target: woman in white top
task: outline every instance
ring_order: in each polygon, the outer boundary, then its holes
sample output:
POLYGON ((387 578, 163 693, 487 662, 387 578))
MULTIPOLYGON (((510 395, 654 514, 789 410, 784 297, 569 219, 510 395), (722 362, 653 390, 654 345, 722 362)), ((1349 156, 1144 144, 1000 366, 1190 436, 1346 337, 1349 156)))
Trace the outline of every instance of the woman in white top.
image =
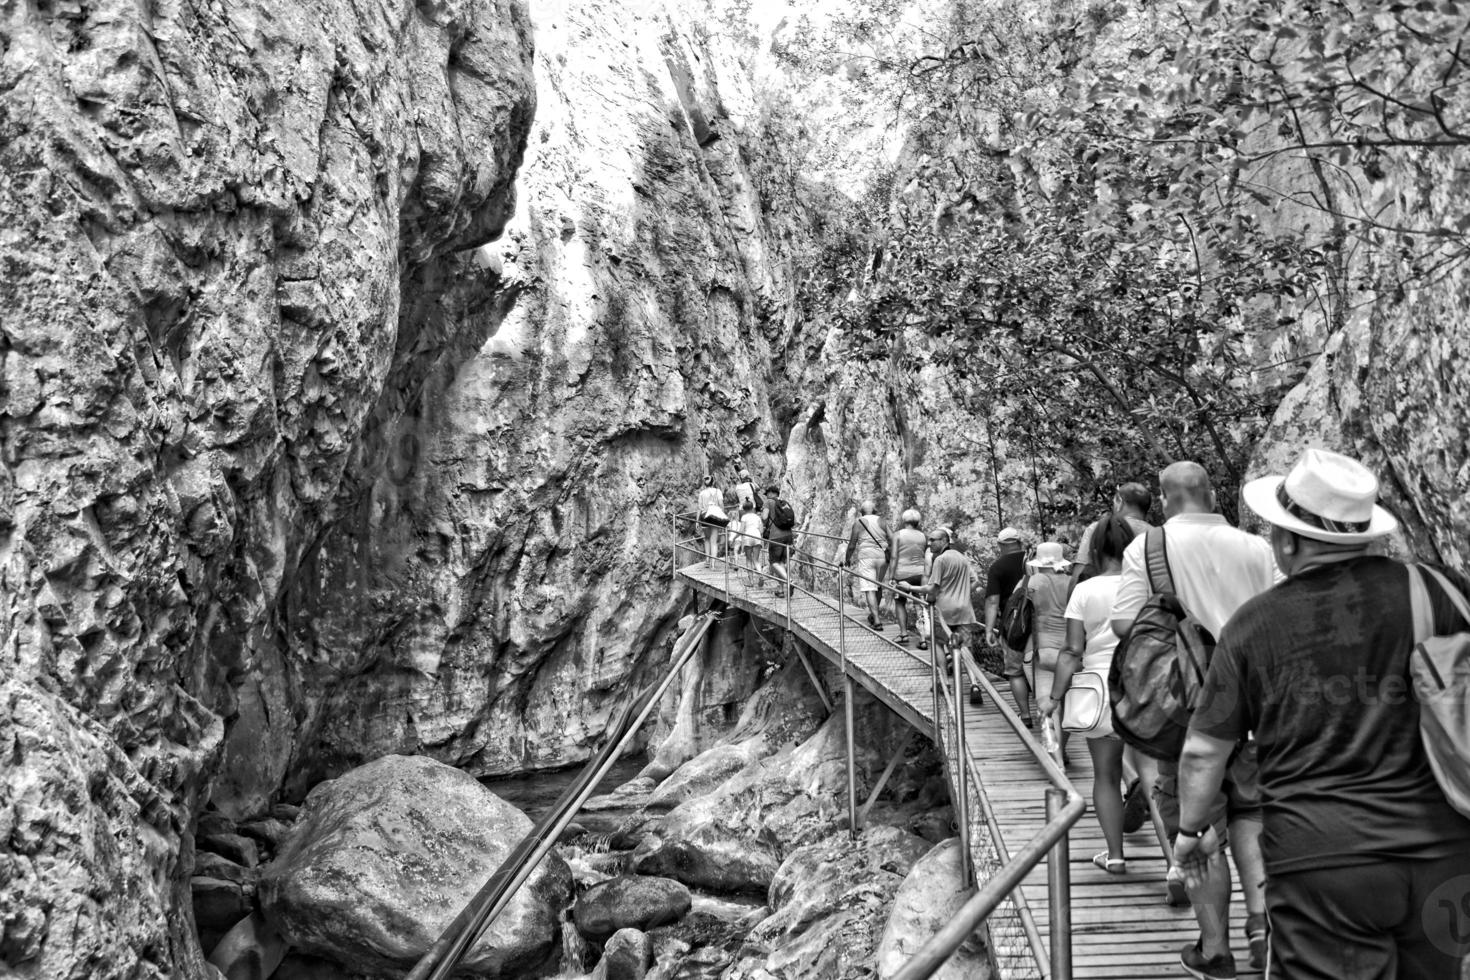
MULTIPOLYGON (((1129 522, 1111 513, 1099 522, 1092 539, 1092 562, 1097 574, 1075 586, 1066 608, 1067 640, 1059 656, 1047 713, 1056 712, 1076 670, 1108 672, 1118 639, 1111 629, 1112 612, 1116 598, 1124 550, 1135 534, 1129 522)), ((1126 872, 1123 844, 1123 807, 1122 792, 1124 744, 1108 724, 1107 730, 1087 735, 1094 768, 1092 803, 1109 849, 1093 856, 1093 864, 1114 875, 1126 872)))
POLYGON ((763 534, 764 529, 762 516, 755 512, 752 500, 741 501, 741 513, 738 525, 739 532, 738 547, 747 569, 746 584, 752 587, 758 583, 756 573, 759 569, 759 554, 764 545, 763 534))
POLYGON ((698 494, 697 508, 698 520, 704 535, 707 564, 712 565, 718 554, 718 543, 721 532, 728 526, 728 520, 723 508, 724 494, 714 483, 714 476, 706 475, 701 489, 698 494))

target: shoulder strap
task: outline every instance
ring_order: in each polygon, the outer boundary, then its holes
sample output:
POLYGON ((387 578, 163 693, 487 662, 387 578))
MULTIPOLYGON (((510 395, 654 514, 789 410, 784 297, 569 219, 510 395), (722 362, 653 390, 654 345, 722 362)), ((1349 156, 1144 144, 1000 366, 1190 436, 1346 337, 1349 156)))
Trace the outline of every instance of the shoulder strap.
POLYGON ((1422 643, 1433 635, 1432 607, 1425 580, 1419 564, 1409 562, 1406 566, 1409 580, 1409 592, 1414 644, 1422 643))
POLYGON ((858 522, 864 529, 870 538, 876 544, 882 547, 882 542, 875 533, 871 525, 866 522, 863 518, 870 515, 864 515, 859 517, 858 522))
POLYGON ((1168 558, 1164 527, 1150 528, 1147 534, 1145 544, 1146 561, 1151 593, 1175 592, 1172 573, 1168 558))
POLYGON ((1423 637, 1418 635, 1418 618, 1416 618, 1416 642, 1420 642, 1429 635, 1433 635, 1433 612, 1425 586, 1424 573, 1432 577, 1454 606, 1467 627, 1470 628, 1470 605, 1459 589, 1455 587, 1447 577, 1437 569, 1426 565, 1411 564, 1409 567, 1411 575, 1411 604, 1416 597, 1414 588, 1417 584, 1418 596, 1424 608, 1425 623, 1429 627, 1423 637))

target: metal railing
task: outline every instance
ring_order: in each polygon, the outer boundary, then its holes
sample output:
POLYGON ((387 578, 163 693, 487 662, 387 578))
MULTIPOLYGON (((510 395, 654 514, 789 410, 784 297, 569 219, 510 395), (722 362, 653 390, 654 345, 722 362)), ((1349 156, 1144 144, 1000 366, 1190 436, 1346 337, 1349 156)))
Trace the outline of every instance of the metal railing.
POLYGON ((760 548, 772 543, 737 530, 701 525, 696 515, 687 513, 673 516, 674 570, 703 561, 722 567, 722 591, 726 603, 771 582, 785 603, 786 629, 792 628, 794 596, 811 598, 838 612, 838 654, 846 691, 849 814, 852 833, 858 832, 852 712, 852 680, 847 655, 848 592, 854 583, 868 583, 895 600, 892 612, 880 605, 879 615, 886 625, 900 598, 926 614, 928 655, 899 646, 930 669, 933 694, 934 739, 951 764, 956 820, 961 838, 963 887, 970 888, 983 875, 983 883, 958 912, 895 976, 893 980, 923 980, 933 975, 1004 902, 1013 904, 1022 935, 1017 941, 1026 946, 1041 978, 1072 980, 1069 857, 1069 831, 1085 811, 1085 803, 1055 761, 1040 745, 965 649, 950 660, 950 686, 943 683, 938 632, 945 628, 932 603, 897 589, 893 583, 866 577, 797 543, 833 542, 844 550, 849 539, 810 530, 792 532, 783 576, 749 562, 735 566, 728 547, 760 548), (983 786, 978 763, 966 744, 963 672, 982 689, 1044 773, 1049 785, 1045 791, 1046 823, 1014 853, 1008 851, 983 786), (1043 859, 1048 862, 1048 937, 1044 942, 1019 884, 1043 859), (698 533, 681 539, 678 526, 684 520, 698 533))
POLYGON ((516 891, 534 872, 618 758, 628 741, 635 736, 681 669, 688 663, 718 613, 711 612, 698 619, 679 639, 666 672, 630 702, 608 730, 606 744, 541 820, 507 857, 408 974, 406 980, 444 980, 454 972, 463 957, 506 906, 516 891))

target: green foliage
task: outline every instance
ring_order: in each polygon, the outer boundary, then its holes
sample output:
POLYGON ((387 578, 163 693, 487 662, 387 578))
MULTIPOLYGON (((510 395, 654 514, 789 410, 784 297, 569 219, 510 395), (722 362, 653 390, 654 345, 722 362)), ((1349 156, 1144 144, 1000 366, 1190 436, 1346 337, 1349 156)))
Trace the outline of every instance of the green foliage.
POLYGON ((1325 2, 1321 0, 1215 0, 1174 14, 1140 4, 1063 9, 1061 17, 987 17, 986 5, 958 3, 932 50, 909 64, 909 148, 888 194, 870 197, 862 224, 870 247, 834 278, 831 296, 848 295, 836 316, 858 356, 885 360, 900 350, 914 375, 943 380, 962 420, 1031 457, 1035 517, 1043 529, 1104 499, 1118 480, 1145 477, 1173 458, 1197 458, 1215 472, 1228 502, 1273 410, 1328 332, 1342 326, 1358 286, 1373 285, 1374 254, 1388 250, 1417 277, 1437 275, 1466 258, 1470 217, 1459 213, 1425 225, 1413 213, 1426 154, 1456 154, 1467 141, 1465 16, 1458 3, 1325 2), (1060 504, 1042 492, 1059 481, 1070 490, 1060 504))

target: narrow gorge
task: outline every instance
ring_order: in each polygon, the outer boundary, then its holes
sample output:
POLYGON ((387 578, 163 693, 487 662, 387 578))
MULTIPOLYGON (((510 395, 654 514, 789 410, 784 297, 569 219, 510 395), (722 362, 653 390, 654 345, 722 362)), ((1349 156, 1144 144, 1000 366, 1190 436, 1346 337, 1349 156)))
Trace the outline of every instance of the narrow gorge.
MULTIPOLYGON (((560 780, 589 760, 709 605, 673 576, 675 539, 704 477, 782 487, 802 531, 845 535, 863 499, 951 527, 981 569, 1002 526, 1074 542, 1119 485, 1189 456, 1210 466, 1234 519, 1242 480, 1287 469, 1306 445, 1345 451, 1372 467, 1405 530, 1391 549, 1464 570, 1470 563, 1470 286, 1465 137, 1353 143, 1332 116, 1231 137, 1231 153, 1262 162, 1198 225, 1182 203, 1208 165, 1132 157, 1098 119, 1149 117, 1196 37, 1147 3, 566 0, 311 0, 10 0, 0 5, 0 789, 0 972, 19 980, 401 978, 546 808, 515 795, 520 778, 560 780), (1335 172, 1288 152, 1319 137, 1349 147, 1335 172), (1170 238, 1155 251, 1122 238, 1170 238)), ((472 976, 760 980, 890 977, 963 901, 945 756, 885 704, 855 688, 857 785, 875 795, 863 835, 849 839, 843 676, 799 637, 729 606, 635 738, 630 767, 600 792, 462 968, 472 976)), ((978 933, 937 976, 989 977, 997 959, 978 933)), ((1446 81, 1409 123, 1470 113, 1470 92, 1446 81)), ((1456 36, 1438 20, 1414 44, 1456 36)))

